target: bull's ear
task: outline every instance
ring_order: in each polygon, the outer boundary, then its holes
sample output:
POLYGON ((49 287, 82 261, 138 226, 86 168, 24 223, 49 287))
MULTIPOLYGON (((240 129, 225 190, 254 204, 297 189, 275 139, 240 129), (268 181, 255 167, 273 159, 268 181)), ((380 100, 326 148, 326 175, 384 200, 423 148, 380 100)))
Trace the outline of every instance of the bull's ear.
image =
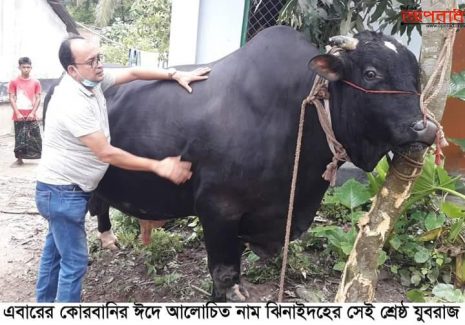
POLYGON ((309 67, 318 73, 322 77, 326 79, 331 81, 335 81, 341 79, 343 75, 343 64, 342 60, 338 57, 333 55, 327 54, 319 55, 310 60, 309 67))

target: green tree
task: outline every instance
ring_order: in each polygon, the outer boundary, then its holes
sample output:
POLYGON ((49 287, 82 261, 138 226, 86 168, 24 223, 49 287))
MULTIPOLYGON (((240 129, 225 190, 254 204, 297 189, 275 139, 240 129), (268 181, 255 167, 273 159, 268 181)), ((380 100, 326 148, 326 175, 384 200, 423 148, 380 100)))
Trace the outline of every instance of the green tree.
POLYGON ((106 39, 102 39, 102 44, 107 58, 107 62, 127 64, 128 52, 129 47, 147 51, 158 52, 161 61, 166 61, 169 43, 170 20, 171 10, 171 0, 135 0, 128 11, 128 15, 124 17, 119 16, 115 16, 114 21, 110 26, 104 27, 102 31, 106 39))
POLYGON ((102 35, 105 36, 101 39, 102 47, 106 55, 106 62, 115 63, 126 65, 128 61, 128 51, 130 48, 159 53, 159 58, 162 62, 166 61, 169 43, 170 18, 171 10, 171 0, 74 0, 65 2, 66 7, 69 11, 75 20, 86 25, 93 25, 100 26, 102 35))
POLYGON ((71 15, 75 20, 84 24, 88 24, 93 25, 95 21, 95 12, 98 0, 76 0, 70 1, 65 2, 65 6, 71 15))
POLYGON ((125 22, 130 23, 132 18, 130 14, 131 7, 134 1, 130 0, 98 0, 98 4, 95 11, 95 21, 96 25, 102 27, 111 25, 116 19, 125 22))
POLYGON ((400 0, 396 1, 388 0, 354 0, 350 1, 344 0, 288 0, 280 14, 279 21, 287 24, 299 30, 308 35, 313 43, 322 48, 326 45, 329 37, 336 35, 346 35, 351 32, 359 32, 367 28, 370 29, 374 28, 373 23, 377 23, 378 29, 383 30, 388 26, 392 27, 392 34, 399 32, 402 34, 406 32, 409 37, 414 28, 419 29, 419 25, 401 25, 400 6, 418 7, 420 0, 400 0))

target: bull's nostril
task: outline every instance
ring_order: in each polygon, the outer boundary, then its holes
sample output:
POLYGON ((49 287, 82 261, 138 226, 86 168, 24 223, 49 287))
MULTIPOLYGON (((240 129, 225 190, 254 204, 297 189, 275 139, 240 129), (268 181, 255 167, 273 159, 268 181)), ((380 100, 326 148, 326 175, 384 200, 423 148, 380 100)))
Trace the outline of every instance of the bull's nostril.
POLYGON ((418 132, 419 131, 421 131, 425 129, 427 125, 423 120, 419 121, 418 121, 412 124, 411 127, 414 130, 418 132))

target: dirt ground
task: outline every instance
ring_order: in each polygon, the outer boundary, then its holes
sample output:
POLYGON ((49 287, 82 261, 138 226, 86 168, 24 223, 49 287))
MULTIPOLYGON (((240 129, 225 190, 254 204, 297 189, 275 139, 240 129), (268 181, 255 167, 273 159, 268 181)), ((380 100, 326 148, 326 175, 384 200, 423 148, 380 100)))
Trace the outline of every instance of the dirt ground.
MULTIPOLYGON (((0 136, 0 302, 33 302, 36 275, 44 238, 47 230, 47 224, 37 212, 34 200, 35 172, 39 161, 27 160, 23 166, 15 168, 9 167, 14 160, 13 149, 14 137, 10 136, 0 136)), ((204 287, 210 280, 206 265, 206 253, 202 246, 192 249, 184 250, 173 263, 176 263, 176 273, 180 276, 172 283, 166 281, 162 284, 155 284, 144 263, 144 258, 130 249, 121 249, 117 252, 101 250, 96 239, 96 219, 89 216, 87 220, 87 227, 91 253, 91 261, 84 285, 83 302, 102 302, 106 301, 125 302, 198 302, 207 301, 209 297, 204 287)), ((329 302, 333 300, 339 281, 337 277, 313 278, 303 284, 288 283, 285 292, 285 301, 293 301, 329 302)), ((398 302, 405 299, 403 287, 392 278, 386 277, 378 282, 377 302, 398 302)), ((278 281, 259 285, 245 284, 251 295, 250 301, 277 300, 278 281)))

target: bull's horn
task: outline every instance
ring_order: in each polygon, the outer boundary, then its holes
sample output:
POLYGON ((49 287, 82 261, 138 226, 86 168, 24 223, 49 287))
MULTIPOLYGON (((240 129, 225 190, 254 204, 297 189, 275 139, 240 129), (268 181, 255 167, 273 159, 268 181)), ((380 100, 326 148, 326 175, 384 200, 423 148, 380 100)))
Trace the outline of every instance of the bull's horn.
POLYGON ((339 47, 346 50, 355 50, 357 46, 358 42, 358 40, 352 37, 339 35, 340 36, 335 36, 330 38, 329 41, 330 45, 339 47))

